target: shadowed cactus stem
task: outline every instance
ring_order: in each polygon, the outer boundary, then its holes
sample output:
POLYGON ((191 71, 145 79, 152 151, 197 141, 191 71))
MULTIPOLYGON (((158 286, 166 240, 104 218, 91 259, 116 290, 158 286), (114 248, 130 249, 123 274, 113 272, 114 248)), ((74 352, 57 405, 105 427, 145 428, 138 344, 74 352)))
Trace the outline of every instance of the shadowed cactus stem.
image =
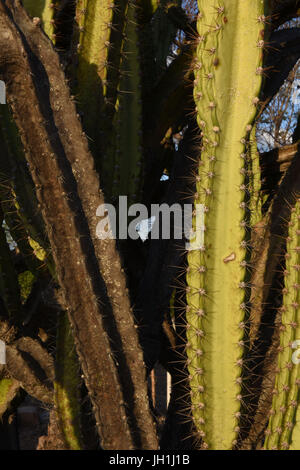
POLYGON ((273 392, 273 399, 270 414, 270 418, 266 434, 264 448, 268 450, 287 450, 289 449, 300 450, 300 424, 299 420, 300 386, 300 333, 299 314, 300 292, 300 200, 298 200, 295 207, 292 210, 287 242, 286 267, 284 275, 285 283, 283 293, 283 304, 281 308, 281 319, 279 328, 280 334, 280 340, 278 348, 278 354, 275 384, 273 392))
POLYGON ((123 44, 122 59, 120 67, 121 72, 120 83, 118 89, 118 99, 116 105, 115 123, 116 135, 116 143, 111 142, 112 149, 114 154, 113 191, 113 196, 117 197, 119 194, 129 196, 130 200, 134 202, 141 187, 140 183, 142 155, 142 116, 141 93, 141 77, 135 7, 133 3, 129 3, 125 29, 125 39, 123 44))

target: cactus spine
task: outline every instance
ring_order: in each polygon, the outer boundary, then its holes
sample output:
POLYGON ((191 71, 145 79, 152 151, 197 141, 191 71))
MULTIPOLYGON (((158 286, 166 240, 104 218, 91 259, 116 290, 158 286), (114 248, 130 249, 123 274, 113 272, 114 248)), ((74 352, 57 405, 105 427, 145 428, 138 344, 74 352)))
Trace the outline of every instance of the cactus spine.
POLYGON ((200 209, 200 230, 203 239, 188 252, 187 293, 187 348, 193 419, 205 449, 230 449, 237 443, 242 396, 241 391, 245 328, 247 313, 247 285, 245 281, 247 260, 247 178, 246 153, 262 79, 263 16, 265 3, 261 0, 237 2, 233 0, 213 1, 198 0, 199 12, 197 22, 197 50, 194 62, 194 96, 199 127, 202 131, 201 159, 196 185, 195 203, 200 209))
POLYGON ((283 304, 281 308, 280 335, 275 384, 273 392, 273 399, 264 447, 266 450, 286 450, 290 448, 300 450, 300 440, 299 431, 300 427, 299 416, 299 406, 300 398, 299 394, 300 380, 300 326, 299 322, 300 282, 300 201, 298 200, 295 207, 292 211, 287 242, 286 267, 284 275, 285 281, 285 285, 283 293, 283 304))

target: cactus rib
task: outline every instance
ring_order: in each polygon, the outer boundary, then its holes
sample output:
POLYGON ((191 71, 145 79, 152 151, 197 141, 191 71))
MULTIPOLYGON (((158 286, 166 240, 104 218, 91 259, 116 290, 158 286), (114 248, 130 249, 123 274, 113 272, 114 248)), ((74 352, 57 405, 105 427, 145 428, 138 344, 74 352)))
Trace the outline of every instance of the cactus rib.
POLYGON ((299 356, 300 340, 299 310, 300 266, 300 201, 298 200, 295 206, 292 210, 287 243, 286 266, 284 274, 285 283, 283 294, 283 303, 281 309, 281 319, 279 327, 280 334, 280 338, 276 371, 276 376, 269 422, 267 427, 264 448, 268 450, 287 450, 291 446, 295 449, 300 449, 299 430, 299 417, 296 417, 299 406, 300 398, 299 390, 300 384, 300 360, 299 356))

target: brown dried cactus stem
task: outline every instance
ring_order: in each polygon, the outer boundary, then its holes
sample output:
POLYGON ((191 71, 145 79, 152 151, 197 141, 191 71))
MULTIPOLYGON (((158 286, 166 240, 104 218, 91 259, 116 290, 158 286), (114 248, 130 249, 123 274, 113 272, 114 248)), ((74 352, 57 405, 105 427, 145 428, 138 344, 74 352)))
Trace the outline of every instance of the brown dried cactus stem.
POLYGON ((5 52, 0 56, 0 75, 7 85, 7 94, 19 129, 34 182, 55 260, 59 282, 63 288, 78 353, 95 412, 97 426, 104 449, 156 448, 157 444, 154 428, 148 405, 142 355, 137 338, 120 260, 113 241, 103 241, 96 239, 96 208, 104 202, 92 159, 76 113, 58 58, 50 42, 37 26, 28 18, 19 1, 7 1, 6 6, 0 3, 0 49, 5 52), (127 367, 116 367, 113 355, 119 352, 118 361, 122 358, 127 367), (110 344, 111 334, 118 343, 113 351, 110 344), (125 381, 124 369, 127 374, 125 381))

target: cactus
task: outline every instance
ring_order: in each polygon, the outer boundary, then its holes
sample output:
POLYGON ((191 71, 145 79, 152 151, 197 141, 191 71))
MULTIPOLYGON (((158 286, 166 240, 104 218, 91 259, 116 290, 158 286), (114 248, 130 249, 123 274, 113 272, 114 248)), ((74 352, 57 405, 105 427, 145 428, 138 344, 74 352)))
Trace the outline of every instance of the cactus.
POLYGON ((291 446, 296 449, 300 449, 299 432, 299 418, 296 418, 299 407, 300 365, 299 351, 300 339, 299 311, 300 265, 300 250, 299 246, 300 236, 300 201, 298 200, 295 206, 292 210, 287 242, 286 267, 284 274, 285 283, 283 293, 283 303, 280 309, 281 317, 279 330, 280 332, 280 340, 278 348, 278 357, 277 361, 275 385, 273 391, 273 399, 270 411, 270 417, 266 433, 264 448, 268 450, 288 450, 291 446))
POLYGON ((3 223, 3 214, 0 210, 0 294, 5 304, 6 309, 10 317, 14 317, 19 323, 22 319, 21 310, 22 312, 20 297, 20 290, 18 280, 14 266, 11 252, 7 242, 5 230, 2 225, 3 223))
MULTIPOLYGON (((79 37, 77 46, 78 66, 75 73, 75 92, 82 118, 83 126, 90 140, 90 147, 94 154, 97 166, 103 171, 104 191, 108 199, 120 195, 129 195, 135 197, 139 187, 139 182, 141 158, 141 124, 142 120, 140 78, 135 11, 135 6, 133 2, 121 2, 117 0, 113 3, 107 0, 87 2, 80 0, 77 5, 76 15, 79 33, 79 37), (96 91, 96 95, 89 92, 91 88, 96 91), (131 119, 127 119, 127 113, 130 113, 131 119)), ((73 40, 77 40, 78 32, 73 40)))
POLYGON ((47 264, 53 274, 53 265, 49 251, 49 248, 44 231, 44 226, 38 206, 32 181, 28 171, 24 154, 18 131, 7 105, 2 105, 0 109, 0 137, 2 149, 1 168, 1 179, 2 183, 1 194, 1 203, 5 221, 9 227, 10 233, 24 255, 29 268, 34 272, 40 267, 40 263, 36 263, 30 255, 32 251, 29 240, 33 239, 47 254, 47 264))
POLYGON ((257 148, 256 129, 256 125, 254 125, 251 132, 250 136, 247 160, 248 165, 249 169, 248 171, 249 189, 248 194, 250 218, 250 226, 253 227, 261 220, 262 214, 262 205, 261 182, 261 174, 259 157, 259 153, 257 148))
POLYGON ((263 22, 264 6, 262 0, 246 1, 238 4, 230 0, 224 2, 214 1, 209 3, 199 0, 197 50, 194 62, 194 95, 199 126, 202 131, 201 159, 196 182, 195 207, 200 207, 200 226, 196 228, 203 232, 203 239, 188 255, 187 286, 186 290, 187 304, 187 350, 192 401, 193 418, 205 448, 214 449, 229 449, 237 443, 242 396, 241 392, 242 370, 245 345, 245 326, 247 322, 247 285, 246 281, 247 251, 247 182, 246 151, 255 115, 262 79, 262 54, 264 26, 263 22), (247 61, 243 60, 247 50, 247 61))
POLYGON ((56 356, 56 374, 54 387, 55 391, 55 404, 63 436, 68 448, 72 450, 80 450, 82 447, 82 440, 80 426, 80 409, 79 390, 80 386, 79 369, 77 356, 70 326, 66 313, 62 313, 58 325, 56 356))
POLYGON ((18 392, 20 387, 18 382, 16 380, 8 378, 0 378, 0 420, 1 420, 4 414, 9 408, 11 404, 11 403, 16 396, 18 392))
POLYGON ((96 165, 100 168, 100 156, 110 139, 105 137, 104 130, 108 133, 112 132, 112 120, 115 110, 120 75, 119 71, 124 37, 124 28, 128 5, 128 1, 94 0, 90 1, 80 0, 77 4, 76 12, 77 30, 75 28, 74 40, 77 51, 77 63, 74 73, 75 85, 74 87, 84 129, 89 137, 89 144, 95 156, 96 165))
MULTIPOLYGON (((267 91, 263 79, 266 72, 266 83, 272 80, 272 56, 281 50, 281 39, 267 58, 266 25, 274 29, 291 14, 290 1, 287 9, 262 0, 198 0, 198 12, 194 2, 160 0, 102 0, 52 1, 8 0, 0 3, 0 78, 6 82, 8 106, 0 106, 1 119, 0 134, 1 205, 4 224, 1 232, 0 337, 7 344, 7 375, 0 380, 0 414, 9 405, 14 384, 53 407, 68 449, 87 449, 84 410, 91 403, 101 446, 105 449, 158 449, 157 436, 149 406, 141 344, 148 370, 158 358, 172 374, 172 397, 160 448, 240 449, 247 448, 299 449, 298 366, 289 367, 297 338, 298 270, 297 249, 299 202, 293 212, 287 240, 287 255, 281 324, 269 313, 281 301, 279 294, 270 308, 270 290, 277 286, 274 271, 280 271, 267 252, 274 253, 276 214, 271 210, 263 220, 260 167, 256 137, 256 127, 267 91), (146 202, 194 200, 193 228, 197 233, 184 258, 168 240, 130 241, 116 244, 114 240, 102 240, 96 236, 98 205, 114 201, 120 194, 146 202), (60 303, 56 348, 39 332, 47 321, 53 326, 53 312, 31 316, 31 306, 44 301, 55 284, 60 283, 62 299, 55 299, 55 316, 60 303), (278 331, 281 340, 275 377, 269 352, 275 345, 278 331), (265 399, 264 385, 275 380, 273 403, 265 399), (6 237, 7 230, 15 243, 10 253, 6 237), (275 327, 274 338, 265 338, 263 332, 275 327), (168 182, 159 181, 165 167, 170 177, 168 182), (265 17, 268 4, 278 15, 265 17), (268 372, 257 362, 271 362, 268 372), (261 233, 267 234, 264 246, 260 247, 261 233), (138 322, 134 319, 131 303, 136 307, 138 322), (79 399, 79 390, 90 395, 79 399), (267 425, 266 436, 260 435, 267 425)), ((298 195, 299 151, 291 166, 290 183, 298 195)), ((277 208, 286 207, 283 179, 279 181, 277 208)), ((285 243, 284 230, 280 228, 282 247, 285 243)), ((273 194, 269 194, 268 203, 272 209, 273 194)))
POLYGON ((42 22, 42 26, 45 32, 49 37, 49 38, 54 39, 54 31, 55 33, 54 24, 54 19, 55 9, 59 3, 60 0, 23 0, 24 6, 28 12, 31 16, 36 18, 40 18, 41 22, 42 22))
MULTIPOLYGON (((96 229, 98 222, 96 215, 97 207, 104 202, 92 157, 88 150, 87 141, 82 134, 75 107, 70 98, 69 90, 57 56, 39 29, 32 30, 33 24, 24 13, 21 4, 17 1, 14 13, 34 53, 38 56, 49 85, 50 101, 60 103, 52 108, 54 122, 44 121, 33 81, 37 72, 32 72, 36 65, 28 60, 28 56, 17 56, 26 71, 24 82, 31 104, 26 99, 24 103, 28 112, 37 112, 39 117, 35 119, 36 125, 31 128, 33 135, 31 139, 26 139, 29 121, 24 119, 24 113, 20 112, 21 100, 11 100, 16 93, 15 80, 9 81, 8 96, 21 134, 27 157, 37 189, 37 194, 48 229, 53 254, 58 270, 58 280, 63 287, 76 345, 87 387, 90 393, 101 441, 107 449, 117 446, 121 449, 138 447, 153 448, 158 444, 147 397, 142 355, 139 345, 120 260, 113 240, 96 239, 96 229), (128 402, 132 406, 109 411, 109 403, 112 399, 119 403, 128 402), (111 344, 118 344, 117 360, 114 360, 115 351, 111 349, 111 344), (86 289, 85 302, 78 300, 86 289), (73 134, 80 138, 75 141, 69 137, 73 134), (40 142, 38 147, 34 145, 35 137, 40 142), (120 360, 124 366, 116 368, 120 360), (72 193, 72 204, 67 198, 72 193), (127 411, 131 415, 132 419, 127 419, 127 411), (60 262, 65 259, 65 268, 60 262), (59 183, 59 190, 54 189, 59 183)), ((23 44, 23 40, 11 19, 5 15, 5 8, 0 4, 0 15, 3 27, 9 30, 14 39, 9 46, 11 53, 23 44)))

